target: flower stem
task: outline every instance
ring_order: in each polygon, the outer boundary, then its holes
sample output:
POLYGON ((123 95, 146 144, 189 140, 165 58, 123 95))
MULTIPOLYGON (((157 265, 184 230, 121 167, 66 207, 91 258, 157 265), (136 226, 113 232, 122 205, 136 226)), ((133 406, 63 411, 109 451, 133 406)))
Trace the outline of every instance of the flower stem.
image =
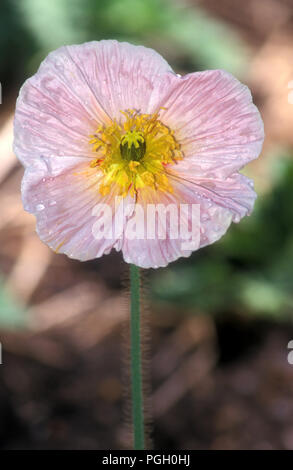
POLYGON ((136 450, 140 450, 144 449, 144 415, 143 404, 142 381, 141 350, 140 312, 140 277, 139 268, 131 263, 130 268, 130 328, 131 346, 130 350, 131 356, 131 376, 132 398, 132 414, 133 426, 134 448, 136 450))

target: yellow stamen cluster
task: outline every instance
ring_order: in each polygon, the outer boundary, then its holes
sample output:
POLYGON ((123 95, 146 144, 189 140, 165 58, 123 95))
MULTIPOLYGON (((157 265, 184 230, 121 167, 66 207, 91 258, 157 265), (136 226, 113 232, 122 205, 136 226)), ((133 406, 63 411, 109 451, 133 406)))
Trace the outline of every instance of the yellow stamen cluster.
POLYGON ((141 114, 133 109, 122 112, 123 117, 120 122, 114 121, 108 126, 101 125, 91 137, 90 143, 97 156, 90 162, 90 167, 99 169, 104 173, 99 189, 102 195, 108 194, 113 183, 117 183, 120 195, 125 196, 129 193, 134 197, 138 191, 147 186, 159 190, 172 192, 173 190, 166 172, 167 165, 176 163, 176 161, 182 159, 182 153, 179 145, 170 129, 159 120, 159 112, 152 114, 141 114))

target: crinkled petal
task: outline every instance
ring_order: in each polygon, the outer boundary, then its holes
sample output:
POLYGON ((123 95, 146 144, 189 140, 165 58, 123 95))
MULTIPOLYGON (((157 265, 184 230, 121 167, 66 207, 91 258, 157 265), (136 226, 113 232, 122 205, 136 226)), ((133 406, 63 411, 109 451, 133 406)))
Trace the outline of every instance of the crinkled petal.
MULTIPOLYGON (((136 209, 140 207, 144 215, 143 220, 140 216, 138 219, 139 228, 134 223, 135 213, 128 219, 125 227, 122 247, 123 257, 126 262, 135 264, 143 268, 154 268, 163 267, 180 257, 187 257, 197 248, 200 241, 198 220, 196 216, 194 226, 192 226, 192 215, 190 201, 190 194, 184 194, 184 190, 176 195, 150 189, 146 189, 138 194, 136 209), (151 217, 148 212, 150 206, 157 208, 161 210, 156 218, 155 227, 150 236, 148 231, 151 224, 151 217), (177 214, 177 219, 171 218, 169 214, 158 207, 161 205, 167 210, 171 207, 177 214), (130 236, 133 232, 133 224, 135 227, 134 233, 138 236, 131 238, 130 236), (182 204, 182 213, 180 213, 179 204, 182 204)), ((198 204, 195 200, 193 204, 198 204)))
POLYGON ((190 173, 213 178, 223 178, 238 170, 250 161, 258 157, 261 150, 264 137, 263 123, 257 108, 252 102, 252 98, 249 89, 230 74, 220 69, 189 74, 181 78, 172 75, 171 91, 162 101, 162 105, 167 109, 162 111, 161 116, 163 122, 173 129, 190 167, 190 173))
POLYGON ((37 217, 37 232, 41 240, 47 244, 55 251, 83 261, 94 259, 110 252, 112 248, 120 249, 123 231, 126 221, 125 219, 129 213, 126 208, 132 198, 118 198, 118 193, 114 187, 109 194, 102 197, 98 190, 101 175, 94 171, 89 170, 87 165, 80 164, 54 177, 27 168, 22 184, 22 192, 24 208, 37 217), (99 230, 94 226, 99 223, 99 230), (116 197, 119 202, 116 206, 116 197))
POLYGON ((255 200, 257 196, 254 190, 254 185, 252 180, 244 175, 239 173, 234 173, 223 179, 207 177, 203 177, 190 171, 190 166, 187 159, 179 163, 175 169, 167 170, 173 185, 181 187, 186 187, 193 192, 194 196, 200 198, 200 200, 211 202, 221 207, 227 208, 231 212, 233 221, 238 222, 246 215, 251 215, 255 200))
POLYGON ((48 165, 56 170, 61 166, 71 166, 73 158, 92 158, 92 148, 89 143, 90 137, 100 124, 109 123, 111 119, 122 117, 120 112, 129 109, 140 109, 144 112, 155 108, 166 86, 165 72, 172 70, 165 60, 154 50, 115 41, 95 41, 80 45, 64 46, 49 54, 42 63, 37 73, 26 81, 21 90, 17 101, 15 119, 15 134, 14 149, 16 154, 25 166, 33 165, 38 169, 41 158, 49 161, 48 165), (59 162, 61 156, 64 162, 59 162))
POLYGON ((156 109, 163 95, 167 92, 174 73, 169 65, 162 56, 152 49, 141 46, 135 46, 125 42, 107 40, 98 42, 90 42, 80 46, 73 46, 67 47, 67 52, 70 56, 72 61, 82 70, 82 79, 89 84, 96 98, 111 119, 121 117, 121 112, 130 109, 135 109, 145 113, 151 113, 156 109))
POLYGON ((226 232, 232 221, 237 222, 243 217, 251 212, 256 197, 251 180, 243 175, 239 174, 234 174, 225 181, 219 180, 201 180, 196 182, 190 179, 188 174, 174 174, 170 176, 174 190, 173 194, 158 192, 144 191, 138 196, 138 201, 144 209, 145 216, 144 221, 145 226, 143 230, 144 238, 131 239, 127 238, 127 226, 132 222, 132 218, 127 221, 122 248, 124 260, 144 268, 153 268, 162 267, 181 257, 187 257, 194 251, 200 248, 213 243, 221 238, 226 232), (178 219, 180 226, 177 238, 170 238, 171 228, 167 223, 167 231, 165 239, 160 239, 157 235, 154 240, 147 238, 147 225, 149 221, 147 217, 147 210, 148 204, 162 204, 166 207, 172 204, 180 210, 180 206, 186 209, 186 219, 181 220, 178 214, 178 219), (179 235, 182 228, 185 233, 193 231, 195 242, 194 246, 186 244, 187 240, 179 235), (199 208, 198 217, 193 228, 192 223, 192 205, 199 208))

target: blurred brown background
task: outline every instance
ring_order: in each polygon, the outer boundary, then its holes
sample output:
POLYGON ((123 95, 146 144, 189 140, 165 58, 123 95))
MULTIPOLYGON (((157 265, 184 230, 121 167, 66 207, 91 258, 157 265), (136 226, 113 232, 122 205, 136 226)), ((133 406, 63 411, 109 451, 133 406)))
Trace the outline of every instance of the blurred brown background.
POLYGON ((0 340, 2 344, 2 363, 0 367, 0 447, 4 449, 106 449, 129 448, 129 399, 127 395, 127 359, 122 351, 127 348, 124 331, 127 320, 126 284, 127 272, 119 254, 114 253, 92 262, 80 263, 52 252, 36 237, 34 217, 22 211, 20 185, 23 170, 12 152, 12 126, 15 101, 20 85, 32 74, 49 51, 62 45, 104 38, 114 38, 151 46, 165 56, 178 73, 214 68, 225 68, 250 86, 265 123, 266 139, 261 158, 244 171, 254 178, 259 198, 252 216, 231 229, 221 241, 196 253, 188 260, 180 260, 167 268, 145 273, 146 323, 145 341, 149 351, 146 363, 152 424, 149 431, 155 449, 293 449, 293 366, 288 363, 288 342, 293 339, 292 315, 293 307, 293 0, 208 0, 204 1, 138 0, 25 0, 0 0, 0 78, 2 85, 0 125, 0 340))

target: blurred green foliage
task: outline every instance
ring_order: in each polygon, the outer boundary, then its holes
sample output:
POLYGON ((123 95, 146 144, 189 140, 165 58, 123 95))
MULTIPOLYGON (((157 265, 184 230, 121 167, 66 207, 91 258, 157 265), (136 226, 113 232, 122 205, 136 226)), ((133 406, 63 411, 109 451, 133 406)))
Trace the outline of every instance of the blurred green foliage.
POLYGON ((0 80, 2 84, 13 85, 18 79, 23 81, 23 72, 26 68, 26 62, 27 60, 35 50, 34 42, 30 33, 26 27, 22 17, 16 6, 16 2, 12 0, 1 0, 0 7, 0 80))
POLYGON ((26 323, 26 319, 25 312, 24 308, 10 295, 5 288, 3 283, 0 279, 0 323, 1 327, 14 328, 20 327, 24 327, 26 323))
POLYGON ((292 319, 293 296, 293 163, 291 158, 285 159, 277 159, 273 171, 275 178, 273 189, 264 196, 258 198, 255 209, 251 216, 245 219, 238 225, 232 226, 222 240, 193 254, 191 258, 173 263, 167 268, 154 273, 152 277, 152 294, 155 300, 184 309, 189 308, 214 314, 236 312, 247 314, 271 316, 276 319, 292 319))
POLYGON ((65 44, 79 43, 91 40, 110 39, 125 40, 154 47, 168 59, 174 67, 185 71, 209 68, 224 68, 239 76, 245 67, 247 58, 244 45, 235 33, 227 26, 209 17, 198 7, 186 7, 181 1, 163 0, 20 0, 0 0, 0 73, 23 81, 25 75, 33 73, 48 52, 65 44))

